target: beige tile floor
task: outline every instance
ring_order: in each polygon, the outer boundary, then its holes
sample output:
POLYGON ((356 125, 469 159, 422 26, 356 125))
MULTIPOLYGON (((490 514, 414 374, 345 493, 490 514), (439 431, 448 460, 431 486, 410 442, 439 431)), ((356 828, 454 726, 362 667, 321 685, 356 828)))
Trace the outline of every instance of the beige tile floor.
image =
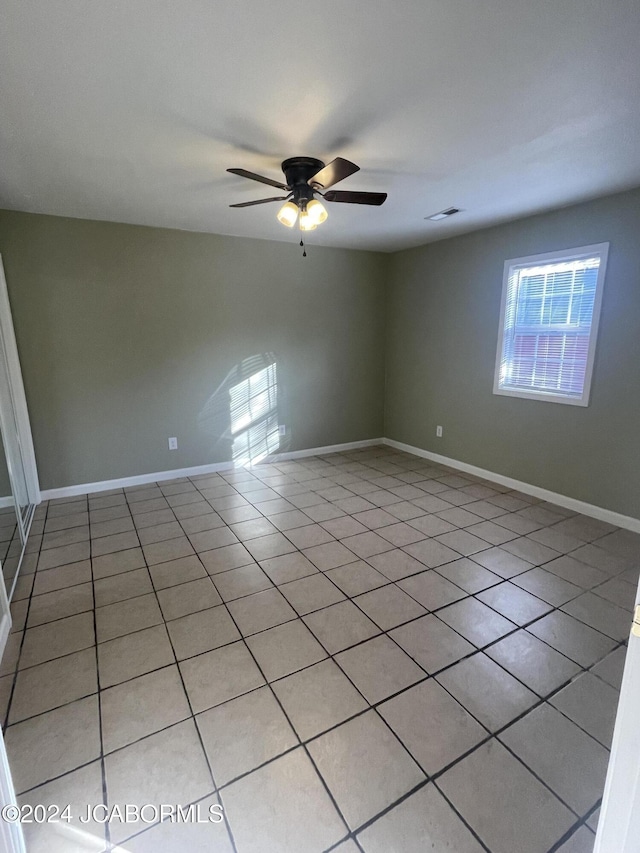
POLYGON ((109 850, 133 853, 316 853, 421 853, 425 850, 504 853, 592 851, 640 562, 640 536, 407 455, 381 447, 53 501, 38 508, 13 606, 14 626, 0 670, 0 707, 16 790, 21 804, 72 805, 73 823, 26 826, 29 853, 74 853, 109 850), (87 805, 199 805, 202 822, 157 821, 151 808, 145 822, 79 822, 87 805), (207 822, 208 808, 222 805, 223 822, 207 822))

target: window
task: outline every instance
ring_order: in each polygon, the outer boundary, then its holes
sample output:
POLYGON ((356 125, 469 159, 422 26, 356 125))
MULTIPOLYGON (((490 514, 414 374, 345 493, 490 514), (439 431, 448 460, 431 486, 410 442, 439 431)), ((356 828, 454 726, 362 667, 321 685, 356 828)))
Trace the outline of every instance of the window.
POLYGON ((505 264, 494 390, 498 394, 584 406, 588 405, 591 377, 608 247, 606 243, 559 252, 509 260, 505 264))

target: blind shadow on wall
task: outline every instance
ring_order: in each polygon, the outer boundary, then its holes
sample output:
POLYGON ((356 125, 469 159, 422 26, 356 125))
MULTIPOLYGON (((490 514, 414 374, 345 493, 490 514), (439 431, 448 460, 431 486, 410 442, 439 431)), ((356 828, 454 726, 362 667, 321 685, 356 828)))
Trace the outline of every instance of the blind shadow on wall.
POLYGON ((234 366, 207 401, 198 416, 198 424, 213 440, 212 448, 219 451, 222 447, 224 458, 234 461, 234 467, 242 467, 260 462, 272 454, 286 449, 290 440, 290 434, 284 442, 279 433, 279 395, 276 354, 270 352, 250 356, 234 366))

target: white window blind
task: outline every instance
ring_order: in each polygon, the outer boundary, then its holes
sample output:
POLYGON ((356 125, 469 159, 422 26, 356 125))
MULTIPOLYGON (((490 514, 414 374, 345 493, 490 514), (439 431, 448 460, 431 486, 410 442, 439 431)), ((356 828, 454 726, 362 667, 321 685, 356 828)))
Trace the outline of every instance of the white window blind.
POLYGON ((607 245, 603 244, 550 255, 508 261, 505 267, 503 302, 494 393, 587 405, 607 245))

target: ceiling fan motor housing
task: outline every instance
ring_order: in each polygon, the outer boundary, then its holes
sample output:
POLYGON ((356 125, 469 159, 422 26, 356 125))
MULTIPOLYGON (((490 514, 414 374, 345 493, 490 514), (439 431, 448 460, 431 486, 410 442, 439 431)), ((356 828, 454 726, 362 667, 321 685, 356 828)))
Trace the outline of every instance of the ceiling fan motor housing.
POLYGON ((303 208, 313 197, 314 191, 313 187, 308 184, 308 180, 326 165, 319 159, 307 157, 293 157, 282 162, 282 169, 285 176, 287 185, 291 188, 293 195, 293 200, 299 207, 303 208))
MULTIPOLYGON (((358 171, 360 167, 345 158, 337 157, 328 164, 316 158, 304 157, 293 157, 283 161, 281 165, 286 179, 286 184, 241 168, 227 168, 227 172, 287 191, 291 195, 232 204, 231 207, 249 207, 277 201, 287 201, 278 215, 279 221, 284 221, 279 215, 287 208, 291 215, 294 204, 299 210, 301 215, 306 212, 316 192, 326 201, 333 202, 380 206, 386 199, 388 194, 384 193, 337 191, 329 188, 358 171)), ((321 211, 322 218, 318 221, 326 220, 326 212, 319 203, 313 205, 315 219, 321 211)), ((288 226, 294 223, 285 222, 288 226)))

